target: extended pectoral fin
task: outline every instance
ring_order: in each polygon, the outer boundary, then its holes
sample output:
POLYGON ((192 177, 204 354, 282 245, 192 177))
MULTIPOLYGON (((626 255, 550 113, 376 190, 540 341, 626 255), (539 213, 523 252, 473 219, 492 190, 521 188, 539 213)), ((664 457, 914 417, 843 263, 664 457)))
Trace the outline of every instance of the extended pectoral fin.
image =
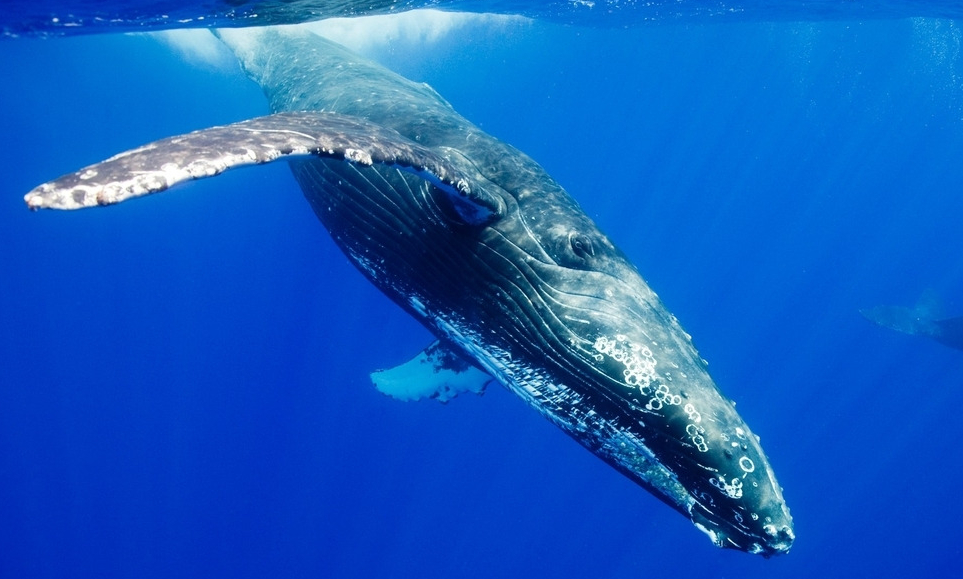
POLYGON ((290 112, 274 114, 224 126, 214 127, 160 140, 126 152, 39 186, 24 196, 29 208, 76 209, 117 203, 131 198, 160 192, 185 181, 215 176, 229 169, 272 162, 281 159, 300 156, 319 156, 365 165, 381 164, 400 168, 424 178, 451 197, 476 209, 477 223, 489 222, 502 213, 503 205, 500 199, 472 182, 472 177, 447 159, 390 129, 351 116, 318 112, 290 112))
POLYGON ((411 360, 388 370, 377 371, 371 374, 372 381, 379 391, 394 398, 406 401, 430 398, 445 402, 464 392, 483 393, 487 384, 494 379, 466 361, 437 340, 411 360))

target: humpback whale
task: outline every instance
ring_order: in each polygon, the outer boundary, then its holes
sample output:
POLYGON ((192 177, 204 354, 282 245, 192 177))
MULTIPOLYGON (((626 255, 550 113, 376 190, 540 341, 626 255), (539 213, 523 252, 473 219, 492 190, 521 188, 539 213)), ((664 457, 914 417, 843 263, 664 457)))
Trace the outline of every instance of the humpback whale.
POLYGON ((945 346, 959 350, 963 350, 963 317, 937 319, 939 315, 933 298, 927 292, 916 306, 912 308, 900 306, 880 306, 859 310, 863 316, 874 323, 884 328, 911 335, 927 337, 945 346))
POLYGON ((271 115, 155 141, 39 186, 24 197, 29 208, 73 209, 114 204, 239 167, 286 160, 312 209, 344 253, 371 282, 432 332, 437 340, 406 364, 371 375, 378 390, 400 399, 435 398, 444 401, 463 392, 479 392, 491 383, 500 383, 589 450, 691 520, 715 545, 767 556, 787 553, 794 539, 793 523, 780 487, 758 439, 710 377, 689 336, 625 256, 536 161, 467 121, 428 85, 412 82, 309 32, 249 29, 217 31, 270 101, 271 115))

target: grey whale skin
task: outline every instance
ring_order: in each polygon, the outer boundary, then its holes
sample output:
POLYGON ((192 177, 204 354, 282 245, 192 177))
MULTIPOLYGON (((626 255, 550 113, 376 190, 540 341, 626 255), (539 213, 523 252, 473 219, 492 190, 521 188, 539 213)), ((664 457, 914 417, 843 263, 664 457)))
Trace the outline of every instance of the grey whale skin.
POLYGON ((286 159, 312 208, 341 249, 369 280, 431 331, 439 340, 408 364, 372 376, 379 389, 398 398, 434 397, 444 400, 462 391, 478 391, 492 379, 507 387, 585 447, 687 517, 717 545, 767 556, 788 552, 794 538, 791 516, 759 440, 713 383, 690 338, 626 258, 556 182, 531 158, 473 126, 427 85, 412 82, 306 31, 222 30, 218 35, 235 51, 249 76, 261 85, 276 114, 157 141, 35 188, 24 198, 30 208, 74 208, 105 205, 164 190, 180 181, 211 176, 231 168, 286 159))

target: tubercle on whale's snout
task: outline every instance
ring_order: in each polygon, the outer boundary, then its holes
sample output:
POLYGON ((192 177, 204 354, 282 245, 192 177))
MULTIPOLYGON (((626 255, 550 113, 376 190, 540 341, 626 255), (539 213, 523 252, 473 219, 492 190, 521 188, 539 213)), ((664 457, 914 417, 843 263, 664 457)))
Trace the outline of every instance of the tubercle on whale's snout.
POLYGON ((611 380, 613 390, 624 402, 617 411, 626 413, 627 420, 615 418, 626 434, 623 438, 633 450, 614 450, 612 459, 623 467, 629 476, 682 512, 718 546, 769 556, 788 552, 793 539, 792 521, 771 467, 756 437, 735 410, 734 405, 721 394, 693 349, 684 348, 691 342, 663 340, 642 339, 623 326, 622 332, 597 336, 592 344, 594 369, 611 380), (659 468, 638 468, 632 454, 648 454, 659 468))
POLYGON ((761 533, 753 535, 740 531, 734 528, 724 529, 709 518, 697 507, 692 510, 690 514, 691 521, 697 528, 708 536, 715 546, 720 548, 737 550, 761 556, 766 559, 779 555, 787 554, 790 550, 795 538, 791 520, 778 523, 773 522, 763 525, 761 533))
POLYGON ((700 454, 692 468, 684 470, 686 479, 685 485, 695 501, 689 512, 692 522, 719 547, 739 550, 768 557, 788 552, 795 537, 792 519, 771 466, 756 438, 730 406, 732 413, 728 427, 721 428, 710 437, 709 451, 700 454), (708 488, 700 472, 711 472, 708 488), (736 437, 726 435, 735 431, 736 437))
POLYGON ((770 548, 759 553, 765 558, 788 553, 795 539, 795 535, 792 527, 787 525, 779 528, 772 527, 772 532, 770 535, 770 548))

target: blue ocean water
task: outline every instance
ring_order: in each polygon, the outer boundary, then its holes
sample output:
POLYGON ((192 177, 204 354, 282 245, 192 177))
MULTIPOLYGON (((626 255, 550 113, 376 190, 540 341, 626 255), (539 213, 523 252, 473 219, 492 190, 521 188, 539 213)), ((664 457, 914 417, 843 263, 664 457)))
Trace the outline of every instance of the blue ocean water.
POLYGON ((563 26, 538 21, 496 28, 486 21, 436 37, 371 48, 372 54, 409 78, 429 82, 467 118, 541 162, 630 257, 689 331, 719 385, 762 439, 795 517, 797 538, 791 554, 771 560, 716 549, 689 522, 587 452, 503 389, 442 404, 390 401, 370 387, 368 372, 404 361, 430 341, 429 335, 362 279, 320 228, 284 165, 244 170, 115 207, 78 213, 28 212, 21 195, 42 182, 150 140, 269 112, 260 91, 237 70, 193 63, 152 37, 115 35, 0 42, 0 133, 3 137, 0 237, 0 577, 493 577, 733 577, 952 576, 960 572, 960 453, 955 436, 963 363, 960 351, 872 326, 857 310, 881 304, 913 305, 926 291, 939 295, 947 315, 963 315, 963 195, 963 69, 958 21, 914 20, 662 24, 621 29, 563 26))

